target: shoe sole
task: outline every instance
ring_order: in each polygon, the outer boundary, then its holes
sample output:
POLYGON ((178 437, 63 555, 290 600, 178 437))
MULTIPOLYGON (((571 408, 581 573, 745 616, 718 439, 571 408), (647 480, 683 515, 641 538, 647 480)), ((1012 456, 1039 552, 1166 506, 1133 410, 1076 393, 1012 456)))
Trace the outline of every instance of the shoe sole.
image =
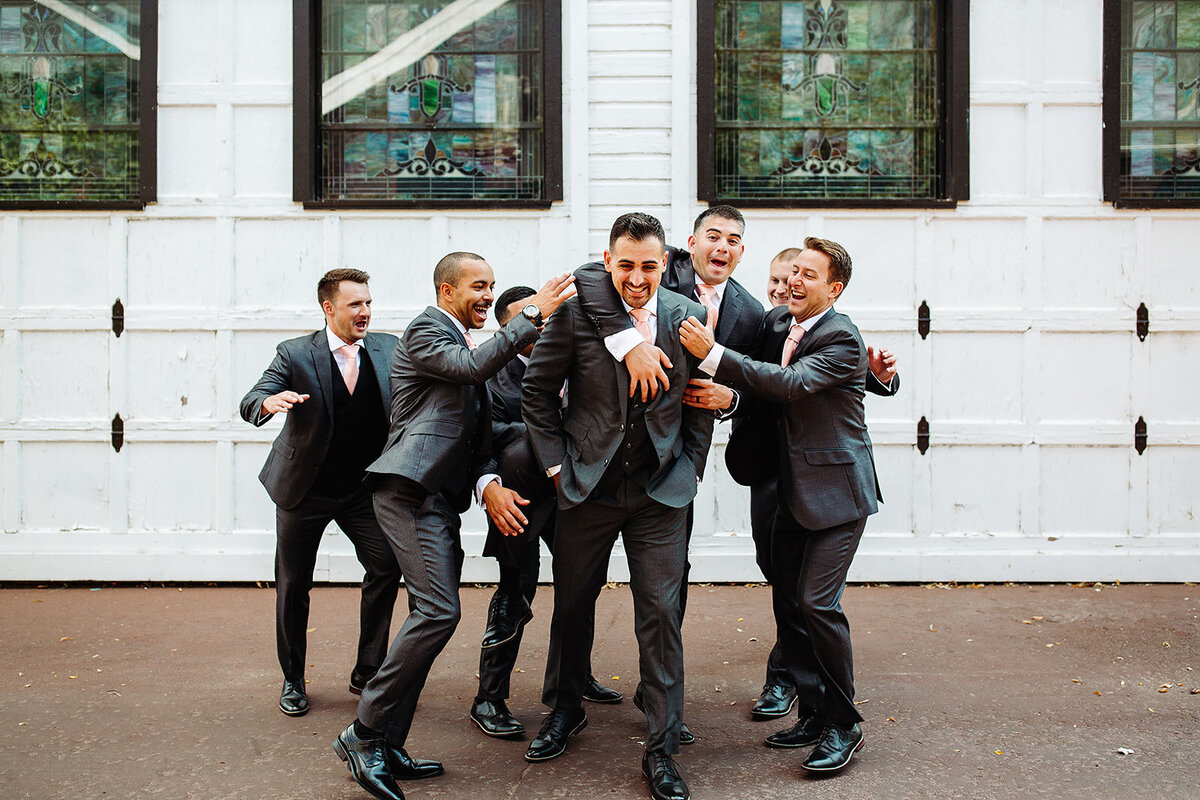
POLYGON ((757 721, 763 721, 786 716, 790 714, 797 702, 797 698, 794 697, 789 705, 781 711, 777 712, 765 712, 757 710, 752 710, 751 715, 751 719, 757 721))
POLYGON ((351 683, 348 688, 349 693, 356 696, 361 696, 365 687, 357 687, 351 683))
POLYGON ((562 748, 552 754, 541 756, 531 757, 528 752, 525 755, 525 760, 531 762, 536 763, 546 761, 560 756, 566 752, 566 740, 575 735, 585 728, 588 723, 586 716, 580 724, 566 734, 562 748))
POLYGON ((504 732, 500 732, 488 730, 481 722, 472 715, 469 714, 469 719, 486 735, 496 738, 511 738, 520 736, 524 734, 526 730, 523 725, 520 729, 504 732))
POLYGON ((591 703, 607 705, 613 705, 621 703, 623 699, 623 696, 618 694, 617 698, 611 699, 603 699, 585 694, 581 696, 583 700, 591 703))
POLYGON ((865 742, 865 738, 860 740, 841 763, 827 767, 812 767, 807 764, 801 764, 802 768, 810 772, 816 772, 821 773, 834 772, 842 769, 848 765, 854 754, 861 750, 865 742))
POLYGON ((769 738, 764 741, 765 746, 774 749, 791 749, 804 747, 814 745, 819 742, 820 737, 815 737, 809 740, 793 743, 772 742, 769 738))
POLYGON ((308 708, 298 711, 288 711, 280 704, 279 708, 281 712, 290 717, 299 717, 304 715, 308 713, 309 709, 308 708))
POLYGON ((502 640, 490 643, 481 643, 481 650, 493 649, 508 643, 515 639, 520 632, 533 618, 533 614, 531 610, 525 618, 518 622, 512 635, 502 640))

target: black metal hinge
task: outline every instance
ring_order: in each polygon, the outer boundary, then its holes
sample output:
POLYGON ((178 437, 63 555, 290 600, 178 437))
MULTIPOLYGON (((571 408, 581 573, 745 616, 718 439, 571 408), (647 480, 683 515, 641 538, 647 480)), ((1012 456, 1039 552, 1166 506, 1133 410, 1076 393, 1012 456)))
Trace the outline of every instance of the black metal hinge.
POLYGON ((124 442, 124 423, 119 413, 114 416, 112 421, 111 432, 111 441, 115 451, 119 453, 123 446, 124 442))
POLYGON ((1149 312, 1147 307, 1143 301, 1136 310, 1136 333, 1140 341, 1145 341, 1149 331, 1149 312))
POLYGON ((1147 448, 1148 441, 1147 430, 1147 425, 1143 417, 1139 416, 1135 424, 1134 435, 1134 443, 1135 451, 1141 456, 1147 448))
POLYGON ((923 340, 926 339, 930 331, 930 308, 924 299, 918 308, 918 314, 917 318, 919 335, 923 340))
POLYGON ((929 423, 923 415, 917 423, 917 448, 920 454, 924 455, 930 447, 929 437, 929 423))
POLYGON ((112 330, 119 339, 124 329, 124 307, 120 298, 116 298, 112 307, 112 330))

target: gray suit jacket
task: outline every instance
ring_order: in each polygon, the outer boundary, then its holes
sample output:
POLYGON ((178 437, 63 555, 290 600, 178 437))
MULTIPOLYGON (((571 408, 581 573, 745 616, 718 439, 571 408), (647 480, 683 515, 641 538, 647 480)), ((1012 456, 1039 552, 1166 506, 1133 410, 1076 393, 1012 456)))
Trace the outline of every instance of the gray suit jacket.
MULTIPOLYGON (((275 358, 252 389, 240 401, 241 418, 259 427, 274 415, 263 413, 262 403, 267 397, 286 390, 309 395, 309 399, 287 413, 284 425, 274 442, 259 476, 273 502, 282 509, 294 508, 310 489, 324 462, 332 436, 334 371, 331 364, 327 335, 323 330, 279 343, 275 358)), ((390 395, 387 372, 392 352, 399 340, 391 334, 370 332, 362 341, 377 379, 384 409, 388 406, 390 395)))
MULTIPOLYGON (((626 367, 612 358, 593 322, 585 316, 576 298, 570 299, 553 315, 533 352, 523 387, 523 414, 535 453, 543 469, 562 464, 559 480, 559 508, 570 508, 583 502, 596 487, 624 438, 628 409, 629 376, 626 367), (559 395, 565 377, 568 383, 567 405, 563 411, 559 395)), ((657 342, 674 364, 668 372, 671 388, 651 401, 645 411, 646 426, 658 460, 646 493, 659 503, 676 508, 686 507, 696 495, 698 477, 702 476, 712 435, 712 413, 682 405, 683 391, 690 377, 698 372, 698 361, 681 346, 677 330, 688 315, 702 317, 703 307, 661 287, 658 292, 657 342)))
POLYGON ((879 493, 871 442, 867 431, 863 400, 868 369, 866 348, 857 328, 846 315, 831 311, 803 336, 787 368, 778 363, 792 320, 785 306, 769 311, 764 321, 764 361, 757 361, 727 349, 717 368, 715 379, 778 404, 779 435, 764 442, 759 458, 770 459, 775 441, 781 441, 779 495, 797 521, 808 529, 820 530, 875 514, 879 493))
POLYGON ((486 468, 491 448, 490 400, 485 382, 505 366, 522 349, 538 338, 538 331, 526 316, 519 314, 490 339, 471 351, 453 322, 438 309, 430 306, 410 323, 393 354, 391 366, 392 403, 390 432, 383 454, 368 468, 368 472, 404 476, 432 493, 442 491, 462 505, 463 497, 486 468))

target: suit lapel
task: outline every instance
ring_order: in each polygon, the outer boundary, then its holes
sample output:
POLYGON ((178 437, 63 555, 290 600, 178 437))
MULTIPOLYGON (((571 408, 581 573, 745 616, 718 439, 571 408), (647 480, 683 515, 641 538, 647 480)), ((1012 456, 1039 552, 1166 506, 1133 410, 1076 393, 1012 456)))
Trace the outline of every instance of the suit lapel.
POLYGON ((718 321, 716 335, 717 341, 722 342, 727 341, 737 320, 741 313, 742 305, 740 298, 729 281, 727 281, 720 306, 718 310, 718 321))
POLYGON ((830 310, 815 323, 811 329, 807 331, 797 347, 796 356, 803 355, 807 355, 816 344, 816 338, 814 335, 819 329, 837 315, 836 311, 830 310))
POLYGON ((327 335, 323 329, 313 334, 311 352, 313 360, 313 367, 322 392, 322 400, 328 419, 332 424, 334 411, 333 407, 332 380, 332 359, 327 335))
POLYGON ((786 313, 786 307, 784 313, 779 314, 772 319, 770 328, 766 340, 764 354, 771 363, 779 364, 782 354, 783 344, 786 339, 791 326, 792 316, 786 313))

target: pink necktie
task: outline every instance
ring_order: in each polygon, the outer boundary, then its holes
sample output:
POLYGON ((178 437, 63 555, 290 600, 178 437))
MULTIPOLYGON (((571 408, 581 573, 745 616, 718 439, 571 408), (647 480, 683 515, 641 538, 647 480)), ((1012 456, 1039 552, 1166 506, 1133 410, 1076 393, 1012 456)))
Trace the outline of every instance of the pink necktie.
POLYGON ((794 322, 783 348, 781 363, 781 367, 787 367, 796 350, 799 341, 802 337, 804 333, 804 328, 794 322))
POLYGON ((470 331, 464 331, 464 337, 467 345, 470 350, 474 350, 477 346, 470 333, 470 331))
POLYGON ((645 308, 635 308, 629 312, 634 320, 634 327, 642 336, 645 341, 650 344, 654 343, 653 337, 649 322, 651 314, 649 310, 645 308))
POLYGON ((353 395, 359 375, 359 369, 357 361, 357 352, 360 345, 356 344, 347 344, 339 348, 345 356, 345 363, 342 369, 342 374, 349 393, 353 395))
POLYGON ((696 288, 700 298, 700 302, 708 309, 707 326, 710 328, 715 329, 717 323, 718 313, 716 290, 712 285, 705 283, 697 283, 696 288))

